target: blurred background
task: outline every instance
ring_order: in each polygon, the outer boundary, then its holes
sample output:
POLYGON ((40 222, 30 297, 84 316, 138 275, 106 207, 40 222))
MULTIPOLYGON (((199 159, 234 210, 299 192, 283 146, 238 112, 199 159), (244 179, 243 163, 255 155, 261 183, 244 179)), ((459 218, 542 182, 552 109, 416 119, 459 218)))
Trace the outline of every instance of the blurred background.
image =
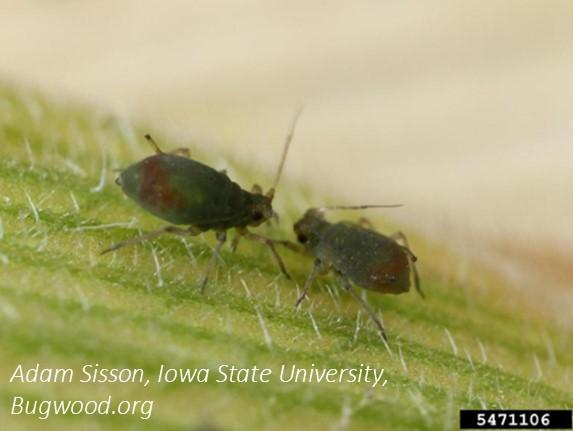
POLYGON ((523 294, 556 298, 553 305, 569 311, 573 305, 573 229, 571 225, 573 210, 573 3, 569 1, 331 1, 307 0, 275 1, 229 0, 159 1, 1 0, 0 9, 0 80, 40 90, 64 100, 96 106, 209 146, 215 152, 220 148, 273 171, 292 113, 301 102, 306 105, 287 164, 287 175, 312 184, 335 197, 338 203, 405 203, 407 207, 387 214, 406 230, 415 229, 449 246, 468 259, 479 259, 500 269, 523 294))

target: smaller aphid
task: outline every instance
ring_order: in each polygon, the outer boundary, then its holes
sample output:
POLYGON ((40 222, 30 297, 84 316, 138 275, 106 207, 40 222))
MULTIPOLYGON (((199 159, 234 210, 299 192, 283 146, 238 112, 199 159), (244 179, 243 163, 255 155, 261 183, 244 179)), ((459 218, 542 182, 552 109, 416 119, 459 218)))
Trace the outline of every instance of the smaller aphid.
MULTIPOLYGON (((293 226, 299 243, 315 258, 313 268, 306 281, 303 292, 296 304, 298 306, 305 297, 317 275, 328 270, 334 271, 342 285, 361 306, 374 322, 383 338, 387 340, 384 327, 376 315, 356 291, 352 288, 351 283, 368 290, 380 293, 400 294, 409 291, 412 275, 416 290, 423 297, 418 274, 414 263, 417 259, 410 249, 405 234, 397 232, 389 237, 374 231, 367 220, 363 219, 358 223, 347 222, 331 223, 324 218, 325 210, 380 208, 397 207, 401 205, 364 205, 362 206, 338 206, 309 209, 293 226)), ((282 243, 292 249, 296 249, 296 244, 282 243)))

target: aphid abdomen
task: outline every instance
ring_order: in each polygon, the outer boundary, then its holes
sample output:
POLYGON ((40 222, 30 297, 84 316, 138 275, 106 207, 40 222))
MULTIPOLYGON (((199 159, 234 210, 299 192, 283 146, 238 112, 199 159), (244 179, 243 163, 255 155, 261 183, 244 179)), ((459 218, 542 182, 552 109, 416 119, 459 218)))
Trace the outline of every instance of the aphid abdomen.
POLYGON ((382 293, 399 294, 408 292, 410 287, 410 272, 408 259, 401 249, 396 248, 393 260, 390 262, 372 262, 366 272, 369 284, 366 288, 382 293))
POLYGON ((227 219, 233 215, 232 203, 240 199, 242 190, 225 175, 205 165, 194 160, 169 154, 158 154, 147 158, 129 167, 121 174, 119 181, 125 193, 142 207, 156 216, 173 224, 181 224, 198 226, 227 219))
POLYGON ((371 230, 347 223, 337 223, 330 226, 323 234, 320 244, 317 249, 318 257, 331 263, 334 268, 358 286, 381 293, 390 293, 397 294, 407 292, 410 286, 409 274, 410 270, 407 256, 403 249, 392 239, 371 230))

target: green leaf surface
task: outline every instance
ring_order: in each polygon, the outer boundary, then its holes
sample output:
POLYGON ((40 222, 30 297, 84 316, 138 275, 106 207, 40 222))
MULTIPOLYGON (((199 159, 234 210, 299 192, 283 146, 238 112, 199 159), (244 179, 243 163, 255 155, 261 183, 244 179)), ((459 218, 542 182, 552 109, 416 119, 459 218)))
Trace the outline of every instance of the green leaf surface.
MULTIPOLYGON (((559 327, 548 316, 538 313, 495 275, 473 266, 464 278, 453 276, 461 262, 442 248, 411 232, 427 300, 422 300, 414 293, 394 297, 371 294, 366 299, 383 314, 393 354, 387 353, 373 326, 330 276, 322 277, 300 311, 293 304, 313 262, 286 250, 281 252, 295 281, 280 276, 267 249, 243 240, 237 253, 224 249, 222 262, 203 296, 197 291, 215 243, 212 233, 184 240, 169 236, 102 256, 98 254, 110 244, 162 226, 162 222, 143 212, 113 184, 114 170, 140 159, 151 152, 141 137, 147 130, 133 127, 129 122, 87 109, 72 108, 25 91, 0 86, 0 396, 2 429, 118 429, 191 430, 206 424, 225 430, 340 429, 365 430, 457 429, 459 408, 569 408, 573 405, 572 380, 573 343, 570 329, 559 327), (361 364, 385 369, 386 387, 371 388, 367 383, 282 384, 274 377, 270 383, 151 383, 146 387, 134 383, 7 383, 18 364, 30 367, 38 363, 43 367, 72 368, 79 371, 85 363, 110 368, 142 368, 153 381, 162 364, 172 368, 210 368, 214 373, 220 364, 273 369, 276 378, 281 365, 324 368, 358 368, 361 364), (47 420, 9 414, 15 395, 31 400, 72 399, 103 399, 111 394, 117 400, 154 400, 153 415, 147 421, 133 415, 86 416, 80 415, 54 416, 47 420)), ((258 230, 274 237, 292 238, 289 226, 309 202, 327 204, 329 198, 285 178, 277 197, 281 226, 262 227, 258 230)), ((245 189, 255 182, 267 184, 273 170, 240 165, 231 157, 224 157, 245 189)), ((223 156, 205 151, 198 142, 180 142, 157 134, 156 138, 166 149, 189 145, 193 157, 209 165, 223 156)), ((374 222, 384 232, 393 226, 377 218, 374 222)))

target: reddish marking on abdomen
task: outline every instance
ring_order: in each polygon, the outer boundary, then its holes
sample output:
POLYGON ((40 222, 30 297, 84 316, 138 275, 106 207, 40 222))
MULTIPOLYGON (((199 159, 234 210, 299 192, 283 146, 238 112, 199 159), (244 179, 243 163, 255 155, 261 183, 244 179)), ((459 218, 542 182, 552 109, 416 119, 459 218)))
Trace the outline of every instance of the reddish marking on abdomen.
POLYGON ((391 261, 383 264, 372 264, 368 270, 368 274, 371 281, 372 281, 372 285, 376 286, 376 290, 382 293, 400 293, 406 291, 408 288, 407 282, 404 286, 404 281, 408 282, 409 276, 409 263, 406 254, 402 252, 397 252, 391 261))
POLYGON ((142 177, 140 191, 140 196, 141 201, 154 208, 159 211, 166 210, 182 209, 186 207, 186 202, 177 190, 173 189, 170 183, 169 173, 162 167, 158 159, 159 156, 154 156, 144 160, 142 171, 142 177))

